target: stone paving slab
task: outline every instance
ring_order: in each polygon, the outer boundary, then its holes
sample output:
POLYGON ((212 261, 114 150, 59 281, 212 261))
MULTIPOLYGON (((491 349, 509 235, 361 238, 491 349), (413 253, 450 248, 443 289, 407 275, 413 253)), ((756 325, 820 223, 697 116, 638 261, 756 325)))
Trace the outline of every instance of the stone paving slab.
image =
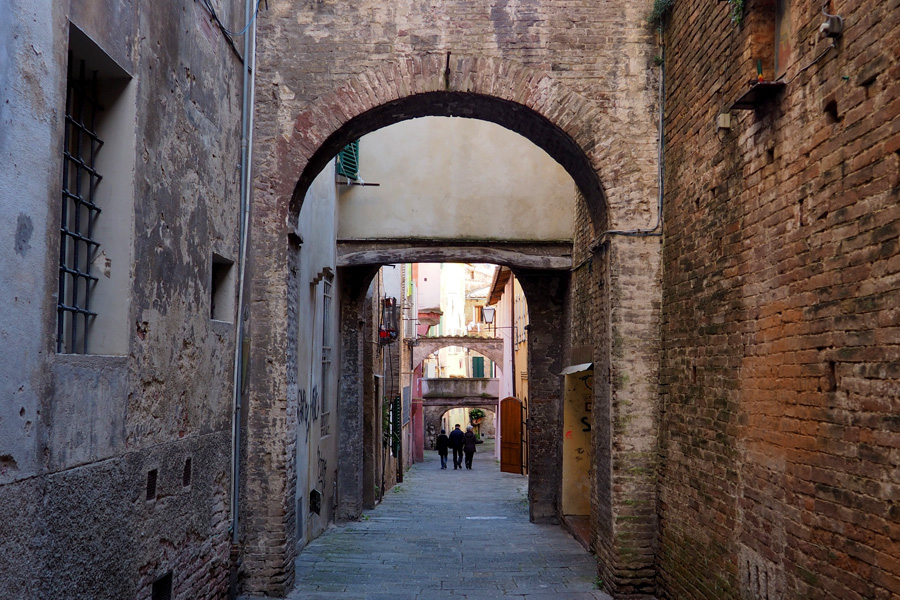
POLYGON ((464 600, 515 598, 527 600, 612 600, 609 595, 596 589, 595 580, 597 572, 595 560, 562 527, 529 523, 526 495, 527 478, 501 472, 493 454, 493 442, 478 447, 472 470, 440 470, 436 452, 427 453, 425 462, 414 465, 404 476, 404 481, 388 492, 383 502, 358 522, 334 526, 304 548, 297 560, 296 586, 287 600, 464 600))

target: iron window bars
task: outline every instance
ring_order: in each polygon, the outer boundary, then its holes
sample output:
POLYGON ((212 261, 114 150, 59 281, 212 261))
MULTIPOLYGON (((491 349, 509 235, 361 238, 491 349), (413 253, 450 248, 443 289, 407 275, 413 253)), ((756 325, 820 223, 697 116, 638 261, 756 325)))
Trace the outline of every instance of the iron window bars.
POLYGON ((90 298, 98 278, 91 274, 91 264, 100 245, 94 238, 94 224, 101 211, 95 202, 96 189, 102 178, 95 168, 96 156, 103 143, 96 133, 96 114, 99 107, 97 99, 97 73, 87 74, 84 60, 80 61, 76 74, 71 53, 69 58, 63 157, 61 225, 59 272, 59 293, 57 307, 57 352, 83 354, 88 353, 88 338, 89 326, 96 313, 90 310, 90 298))

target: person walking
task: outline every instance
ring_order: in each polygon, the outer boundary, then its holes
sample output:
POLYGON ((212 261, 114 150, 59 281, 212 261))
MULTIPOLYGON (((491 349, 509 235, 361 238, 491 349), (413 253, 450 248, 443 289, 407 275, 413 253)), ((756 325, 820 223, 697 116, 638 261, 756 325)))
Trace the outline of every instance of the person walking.
POLYGON ((441 460, 441 469, 447 469, 447 463, 449 443, 449 439, 444 429, 441 429, 436 441, 436 448, 441 460))
POLYGON ((465 434, 464 435, 464 442, 463 446, 465 455, 465 461, 466 469, 472 470, 473 455, 476 451, 477 438, 473 431, 473 426, 469 425, 465 434))
POLYGON ((449 443, 453 451, 454 470, 458 469, 462 469, 463 451, 463 446, 465 438, 465 435, 460 428, 460 424, 456 424, 454 430, 449 435, 449 443))

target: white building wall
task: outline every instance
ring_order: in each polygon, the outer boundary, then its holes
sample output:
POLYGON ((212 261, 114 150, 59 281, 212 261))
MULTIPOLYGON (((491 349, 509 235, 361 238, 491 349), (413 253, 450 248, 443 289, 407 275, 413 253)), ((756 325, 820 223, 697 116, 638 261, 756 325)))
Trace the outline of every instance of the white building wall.
POLYGON ((360 173, 365 181, 379 186, 353 187, 341 195, 340 238, 431 239, 536 240, 551 241, 572 239, 575 192, 574 182, 561 166, 542 150, 521 136, 492 123, 464 118, 428 117, 409 120, 382 129, 363 137, 360 142, 360 173))
POLYGON ((297 389, 288 392, 298 394, 297 468, 298 532, 298 545, 303 545, 319 535, 327 526, 330 515, 337 462, 336 410, 338 313, 337 280, 331 279, 330 335, 332 354, 330 374, 323 372, 323 335, 326 285, 329 280, 327 272, 335 273, 335 240, 337 217, 337 189, 332 163, 314 181, 304 200, 298 222, 298 231, 303 240, 299 254, 298 326, 297 337, 298 366, 297 389), (321 514, 311 513, 309 505, 310 492, 315 489, 323 495, 321 514))

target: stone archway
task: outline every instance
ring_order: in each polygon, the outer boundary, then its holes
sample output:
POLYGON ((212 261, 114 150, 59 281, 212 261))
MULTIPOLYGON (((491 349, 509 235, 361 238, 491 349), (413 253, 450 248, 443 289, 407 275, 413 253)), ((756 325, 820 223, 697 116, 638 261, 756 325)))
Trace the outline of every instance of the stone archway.
POLYGON ((463 347, 476 352, 485 356, 498 365, 503 365, 503 340, 498 338, 489 338, 469 336, 441 336, 439 337, 422 337, 417 339, 413 352, 413 365, 418 365, 426 358, 443 347, 454 346, 463 347))
MULTIPOLYGON (((654 494, 656 400, 652 381, 657 359, 655 342, 658 247, 645 238, 596 238, 606 227, 641 227, 651 223, 656 208, 653 134, 636 141, 622 136, 609 109, 568 89, 548 74, 504 58, 454 58, 441 55, 413 56, 381 63, 297 112, 290 123, 273 119, 259 141, 262 154, 254 187, 252 238, 249 338, 251 342, 247 435, 244 536, 247 589, 278 594, 290 587, 293 576, 295 517, 292 497, 296 482, 291 439, 295 437, 297 402, 287 391, 291 366, 284 354, 299 316, 287 309, 288 290, 299 286, 290 268, 288 246, 300 239, 294 228, 306 189, 320 168, 347 142, 375 129, 416 116, 465 116, 492 121, 522 134, 558 160, 575 179, 584 201, 577 234, 579 268, 587 263, 598 243, 605 243, 601 260, 610 276, 603 291, 603 302, 614 297, 610 307, 587 312, 600 321, 598 330, 613 332, 589 341, 610 373, 637 372, 637 384, 607 391, 608 397, 620 392, 628 401, 610 404, 641 415, 632 421, 624 414, 619 429, 606 428, 607 435, 639 442, 639 450, 628 455, 630 485, 620 487, 601 508, 605 526, 599 550, 621 581, 645 578, 646 569, 652 569, 655 522, 647 510, 633 516, 646 522, 639 539, 616 531, 615 518, 633 512, 627 490, 644 495, 654 494), (597 173, 609 174, 607 195, 597 173)), ((555 520, 559 490, 559 404, 568 309, 569 272, 537 270, 533 266, 516 270, 526 292, 548 300, 533 306, 528 370, 530 378, 530 426, 535 435, 529 496, 534 521, 555 520)), ((341 284, 341 325, 348 333, 340 353, 351 360, 358 350, 359 298, 348 291, 361 282, 353 275, 341 284)), ((357 423, 357 403, 362 396, 341 364, 342 422, 347 429, 357 423)), ((339 474, 340 497, 350 499, 345 516, 352 518, 357 473, 339 474)), ((367 269, 366 263, 347 265, 348 273, 367 269)))
MULTIPOLYGON (((455 408, 481 408, 492 413, 495 416, 499 405, 497 402, 487 402, 483 399, 471 398, 473 399, 461 399, 457 401, 444 403, 432 402, 424 406, 424 419, 426 431, 426 435, 432 431, 439 432, 441 428, 441 423, 443 415, 448 411, 455 408)), ((433 435, 431 439, 426 437, 426 447, 432 449, 434 445, 433 435)), ((467 423, 460 423, 464 430, 467 423)))
POLYGON ((296 116, 289 135, 279 139, 275 151, 280 177, 267 187, 279 197, 290 194, 292 214, 298 213, 307 189, 315 177, 344 145, 370 131, 407 119, 423 116, 454 116, 487 120, 519 133, 545 151, 568 171, 580 189, 596 228, 608 227, 607 198, 597 174, 615 170, 605 151, 611 133, 593 125, 605 115, 596 104, 569 89, 550 76, 511 60, 429 55, 379 64, 368 71, 353 77, 343 86, 317 100, 296 116))

